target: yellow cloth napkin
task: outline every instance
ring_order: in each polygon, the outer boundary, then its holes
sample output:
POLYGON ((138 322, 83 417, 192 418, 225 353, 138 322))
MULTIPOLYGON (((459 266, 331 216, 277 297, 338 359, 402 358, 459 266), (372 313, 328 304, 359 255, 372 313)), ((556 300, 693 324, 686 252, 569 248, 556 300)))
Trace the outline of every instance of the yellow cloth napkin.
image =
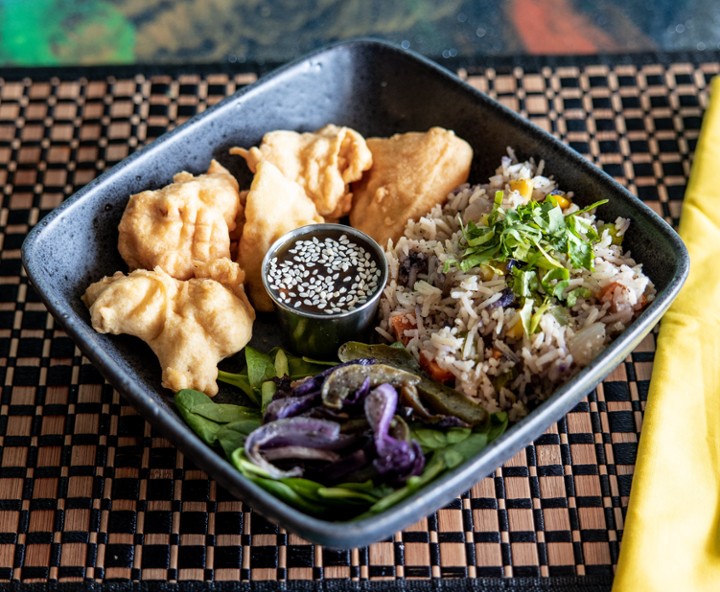
POLYGON ((720 76, 712 81, 710 104, 705 116, 683 205, 679 232, 689 251, 691 260, 690 275, 680 294, 662 320, 619 559, 613 592, 676 591, 720 591, 720 76))

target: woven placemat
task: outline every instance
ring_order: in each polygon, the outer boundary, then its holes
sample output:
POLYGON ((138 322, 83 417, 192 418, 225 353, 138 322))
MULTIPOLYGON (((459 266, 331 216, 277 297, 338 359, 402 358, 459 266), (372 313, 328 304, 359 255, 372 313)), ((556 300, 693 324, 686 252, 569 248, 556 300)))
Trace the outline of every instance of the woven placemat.
MULTIPOLYGON (((655 331, 600 386, 532 445, 448 506, 388 540, 365 548, 339 552, 315 546, 272 525, 226 493, 153 430, 104 380, 56 325, 29 284, 20 263, 20 246, 29 229, 73 192, 142 145, 255 79, 254 73, 214 72, 208 67, 200 74, 149 71, 131 76, 124 70, 65 70, 35 72, 32 79, 17 72, 0 81, 0 185, 3 189, 0 217, 0 381, 4 385, 0 402, 0 581, 39 583, 159 581, 176 582, 266 581, 269 590, 278 581, 320 581, 325 587, 370 585, 367 580, 394 580, 406 588, 426 589, 421 580, 463 578, 467 589, 501 589, 522 584, 533 590, 609 589, 617 558, 655 348, 655 331)), ((620 181, 670 223, 676 226, 711 77, 720 70, 717 60, 631 60, 626 57, 615 61, 585 59, 577 66, 534 59, 530 66, 462 67, 459 75, 563 140, 620 181)))

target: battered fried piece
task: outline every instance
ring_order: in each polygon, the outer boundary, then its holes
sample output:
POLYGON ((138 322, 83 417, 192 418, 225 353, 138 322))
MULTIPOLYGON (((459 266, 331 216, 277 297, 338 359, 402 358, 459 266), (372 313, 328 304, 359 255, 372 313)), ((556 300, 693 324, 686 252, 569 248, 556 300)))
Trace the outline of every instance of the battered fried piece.
POLYGON ((298 184, 286 178, 274 165, 267 161, 261 161, 257 166, 257 170, 247 197, 245 208, 245 223, 239 246, 238 262, 245 271, 249 297, 257 311, 273 311, 272 302, 263 285, 261 275, 262 260, 270 246, 285 233, 305 225, 324 222, 323 217, 317 213, 315 206, 298 184))
POLYGON ((237 215, 235 221, 235 229, 229 233, 230 237, 230 252, 232 260, 237 260, 239 241, 243 231, 245 222, 245 207, 249 190, 244 190, 239 192, 239 206, 237 215))
POLYGON ((233 148, 229 152, 241 155, 255 174, 259 162, 268 161, 277 167, 285 177, 300 184, 315 204, 319 214, 328 219, 337 219, 349 213, 353 197, 349 192, 348 184, 360 179, 363 172, 372 166, 372 156, 363 137, 352 129, 330 124, 313 133, 299 133, 292 131, 274 131, 265 135, 259 148, 253 147, 248 150, 241 148, 233 148))
POLYGON ((199 278, 182 281, 172 278, 159 267, 153 271, 137 270, 126 276, 120 271, 90 286, 82 298, 89 308, 93 327, 100 333, 133 335, 146 341, 157 356, 162 367, 162 385, 176 392, 185 388, 200 390, 211 397, 218 392, 216 380, 218 362, 242 349, 250 340, 255 313, 247 300, 240 284, 244 275, 236 263, 223 259, 208 263, 200 263, 196 268, 199 278))
POLYGON ((363 231, 385 247, 389 238, 396 242, 401 237, 408 219, 415 220, 446 200, 448 193, 468 179, 473 152, 469 144, 450 131, 434 126, 427 133, 415 133, 397 134, 390 138, 371 138, 366 141, 373 155, 373 165, 360 182, 353 185, 354 201, 350 217, 351 226, 363 231))
POLYGON ((213 160, 206 174, 197 176, 184 172, 175 175, 173 183, 157 191, 147 191, 131 196, 119 226, 118 249, 131 270, 140 269, 153 269, 158 265, 175 279, 185 280, 193 278, 193 261, 209 261, 219 258, 230 258, 230 232, 234 231, 240 206, 237 180, 224 168, 213 160))

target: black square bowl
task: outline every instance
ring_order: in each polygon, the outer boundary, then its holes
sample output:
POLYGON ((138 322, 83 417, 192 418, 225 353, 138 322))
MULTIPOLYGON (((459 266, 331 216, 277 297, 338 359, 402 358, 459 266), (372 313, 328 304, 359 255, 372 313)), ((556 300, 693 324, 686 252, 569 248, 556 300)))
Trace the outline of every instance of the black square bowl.
MULTIPOLYGON (((100 176, 48 215, 30 233, 22 249, 23 262, 32 283, 57 321, 101 372, 147 420, 196 464, 232 493, 271 520, 315 543, 337 548, 359 547, 383 539, 447 504, 523 448, 566 413, 624 359, 658 321, 680 289, 689 269, 688 255, 681 240, 665 222, 629 192, 564 144, 430 61, 383 42, 357 40, 324 48, 273 72, 168 133, 100 176), (150 349, 134 337, 101 335, 92 329, 88 311, 79 298, 90 284, 118 270, 128 270, 117 251, 117 226, 130 194, 167 184, 178 171, 204 172, 213 157, 231 170, 245 188, 252 177, 241 159, 228 155, 229 147, 258 145, 265 133, 277 129, 311 131, 330 123, 349 126, 367 137, 426 130, 434 125, 451 129, 471 144, 475 153, 469 181, 481 182, 491 175, 510 145, 522 160, 531 156, 545 159, 547 172, 557 177, 561 188, 574 191, 579 206, 607 198, 603 218, 628 217, 633 223, 625 244, 658 288, 657 297, 631 326, 583 371, 473 459, 379 516, 345 524, 313 518, 293 509, 242 477, 226 460, 206 445, 185 425, 173 407, 171 393, 160 385, 160 367, 150 349)), ((252 345, 266 351, 281 340, 272 316, 260 315, 255 325, 252 345)))

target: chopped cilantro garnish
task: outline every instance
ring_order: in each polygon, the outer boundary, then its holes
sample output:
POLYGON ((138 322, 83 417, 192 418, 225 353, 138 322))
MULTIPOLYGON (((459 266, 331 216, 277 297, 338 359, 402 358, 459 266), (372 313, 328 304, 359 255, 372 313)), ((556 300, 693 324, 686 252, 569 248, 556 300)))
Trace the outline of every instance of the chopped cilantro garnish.
MULTIPOLYGON (((593 270, 593 256, 592 245, 600 240, 598 233, 587 220, 576 216, 607 202, 603 200, 575 213, 565 215, 559 206, 551 200, 542 203, 534 201, 503 211, 501 207, 503 192, 497 191, 493 208, 487 219, 487 225, 478 226, 471 220, 466 227, 461 224, 463 236, 467 245, 460 262, 454 262, 463 272, 479 265, 486 265, 494 268, 511 259, 525 263, 524 271, 536 268, 548 270, 563 268, 562 264, 553 257, 553 253, 565 253, 573 267, 593 270)), ((446 272, 453 262, 447 260, 445 267, 446 272)))
POLYGON ((520 312, 526 334, 530 335, 537 329, 541 316, 550 307, 552 298, 574 307, 578 297, 589 297, 589 291, 581 287, 564 294, 569 285, 569 271, 557 258, 557 254, 565 254, 572 268, 594 270, 593 245, 600 241, 600 235, 588 220, 577 216, 606 203, 608 200, 599 201, 579 211, 565 215, 556 200, 550 198, 542 202, 532 201, 512 209, 502 210, 503 191, 497 191, 492 210, 485 218, 487 223, 478 225, 472 221, 465 226, 460 222, 466 247, 460 260, 446 260, 444 267, 445 274, 453 264, 463 271, 482 265, 509 275, 508 284, 518 296, 525 299, 520 312), (534 306, 538 309, 533 313, 534 306))

